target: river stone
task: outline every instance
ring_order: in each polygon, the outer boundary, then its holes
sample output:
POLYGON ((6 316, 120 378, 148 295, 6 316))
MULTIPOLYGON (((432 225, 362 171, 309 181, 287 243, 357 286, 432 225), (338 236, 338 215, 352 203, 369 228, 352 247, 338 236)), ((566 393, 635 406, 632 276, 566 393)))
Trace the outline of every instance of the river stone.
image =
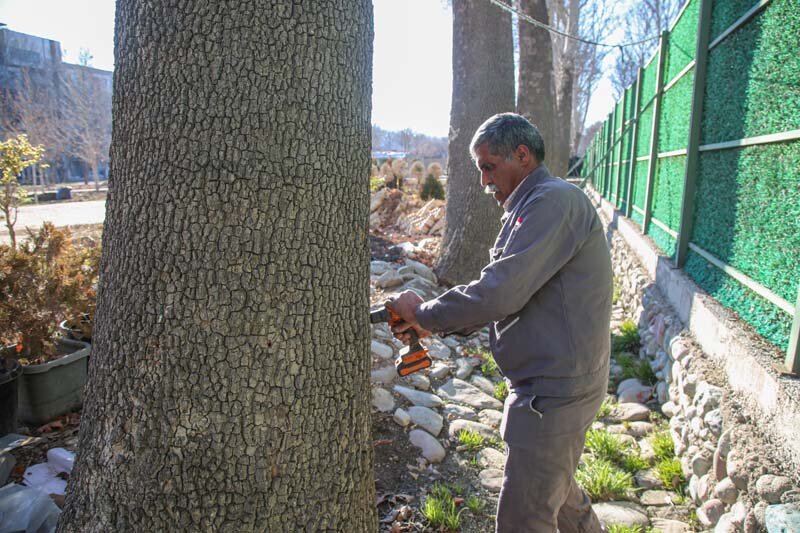
POLYGON ((397 272, 392 269, 389 269, 379 276, 375 284, 379 287, 385 289, 396 287, 403 284, 404 280, 397 272))
POLYGON ((390 263, 383 261, 378 260, 374 260, 370 262, 370 275, 380 275, 390 269, 391 267, 390 263))
POLYGON ((494 383, 490 380, 485 377, 478 375, 472 375, 470 378, 470 383, 475 386, 486 394, 493 395, 494 391, 494 383))
POLYGON ((456 404, 446 404, 443 408, 443 414, 447 420, 464 419, 476 421, 478 418, 477 414, 473 409, 456 404))
POLYGON ((372 388, 372 406, 380 412, 387 412, 392 411, 395 407, 395 402, 390 392, 385 389, 378 387, 372 388))
POLYGON ((428 377, 418 373, 414 373, 406 378, 407 380, 414 388, 425 391, 430 390, 431 386, 430 381, 428 377))
POLYGON ((762 499, 771 504, 775 504, 780 503, 782 494, 786 492, 792 488, 791 480, 787 477, 766 474, 760 477, 756 483, 756 490, 758 494, 762 499))
POLYGON ((426 347, 431 358, 442 360, 450 359, 452 353, 450 348, 439 339, 432 336, 423 340, 423 343, 426 347))
POLYGON ((715 475, 716 479, 722 479, 727 477, 726 461, 721 455, 718 448, 713 455, 713 468, 715 475))
POLYGON ((408 412, 407 412, 401 408, 397 408, 394 413, 393 419, 399 426, 405 427, 409 425, 411 421, 411 418, 408 412))
POLYGON ((698 409, 700 416, 704 416, 707 413, 719 407, 723 393, 723 389, 712 385, 704 381, 697 386, 694 402, 698 409))
POLYGON ((707 451, 703 450, 694 455, 691 459, 691 470, 695 475, 701 476, 709 472, 711 468, 712 464, 711 459, 707 451))
POLYGON ((497 493, 501 490, 503 478, 503 471, 496 468, 489 468, 482 470, 479 474, 480 482, 483 487, 491 492, 497 493))
POLYGON ((653 461, 656 457, 655 452, 651 443, 648 439, 642 439, 638 441, 639 455, 647 461, 653 461))
POLYGON ((641 504, 649 506, 665 506, 674 504, 679 501, 679 496, 674 492, 663 490, 646 490, 640 496, 641 504))
POLYGON ((0 487, 4 486, 16 464, 16 460, 14 456, 9 453, 0 453, 0 487))
POLYGON ((422 450, 423 457, 432 463, 437 463, 442 461, 445 456, 445 450, 439 441, 433 436, 421 429, 414 429, 409 432, 409 439, 412 444, 422 450))
POLYGON ((719 436, 722 431, 723 423, 722 415, 720 409, 718 408, 710 411, 705 415, 703 419, 705 424, 709 429, 715 436, 719 436))
POLYGON ((710 499, 713 493, 713 482, 708 474, 700 476, 697 485, 697 496, 696 501, 698 505, 710 499))
POLYGON ((659 404, 662 404, 669 401, 669 395, 668 386, 665 381, 659 381, 656 386, 656 397, 659 404))
POLYGON ((602 523, 607 527, 610 525, 619 525, 633 527, 638 526, 645 529, 650 523, 644 508, 632 502, 607 502, 594 504, 593 509, 602 523))
POLYGON ((629 378, 620 382, 616 389, 617 395, 621 394, 621 393, 630 388, 635 387, 639 387, 644 386, 638 378, 629 378))
POLYGON ((443 417, 429 408, 421 406, 413 406, 409 408, 409 413, 411 417, 411 421, 434 436, 438 436, 443 426, 443 417))
POLYGON ((618 394, 618 403, 643 403, 649 400, 652 396, 653 388, 649 386, 640 384, 635 384, 626 388, 618 394))
POLYGON ((723 514, 719 519, 714 529, 714 533, 738 533, 741 531, 740 524, 734 524, 733 513, 729 512, 723 514))
MULTIPOLYGON (((617 435, 626 434, 629 432, 626 426, 621 424, 611 424, 606 426, 605 425, 605 430, 609 433, 617 435)), ((602 429, 604 425, 602 422, 597 422, 598 426, 599 427, 594 429, 602 429)))
POLYGON ((472 372, 474 367, 471 363, 468 358, 460 358, 456 360, 456 372, 455 374, 457 378, 463 380, 469 377, 472 372))
POLYGON ((421 391, 411 388, 398 385, 393 386, 394 391, 403 396, 413 404, 426 407, 440 407, 444 403, 440 397, 431 393, 421 391))
POLYGON ((636 438, 641 438, 653 431, 654 427, 653 423, 642 421, 636 421, 629 424, 627 433, 632 436, 636 438))
POLYGON ((398 377, 397 372, 393 364, 376 369, 371 372, 371 380, 376 383, 386 384, 390 384, 398 377))
POLYGON ((424 264, 410 259, 405 259, 405 265, 412 268, 415 273, 433 283, 436 284, 437 280, 436 276, 431 268, 424 264))
POLYGON ((724 505, 719 499, 712 499, 707 501, 696 511, 698 520, 705 528, 709 528, 717 524, 717 523, 724 512, 724 505))
POLYGON ((450 371, 450 367, 446 363, 442 362, 436 362, 431 366, 430 371, 430 376, 435 379, 439 380, 444 379, 448 375, 450 371))
POLYGON ((464 381, 457 378, 453 378, 440 387, 437 392, 441 397, 449 401, 456 402, 468 405, 478 409, 484 409, 489 408, 499 410, 503 408, 503 404, 496 399, 486 394, 476 387, 464 381))
POLYGON ((631 422, 635 421, 648 420, 650 415, 650 410, 645 405, 638 403, 620 403, 614 408, 620 421, 626 421, 631 422))
POLYGON ((478 419, 480 422, 496 429, 499 428, 502 419, 503 413, 499 411, 492 409, 483 409, 478 414, 478 419))
POLYGON ((376 340, 371 340, 371 350, 373 354, 383 359, 389 359, 394 356, 394 352, 392 348, 386 344, 376 340))
POLYGON ((663 485, 660 479, 654 469, 649 469, 647 470, 641 470, 636 473, 634 477, 637 486, 643 488, 648 489, 661 488, 663 485))
POLYGON ((477 458, 481 465, 488 468, 504 469, 506 457, 502 452, 492 447, 488 447, 478 451, 477 458))
POLYGON ((734 452, 730 452, 726 461, 726 469, 728 476, 739 490, 743 490, 747 489, 749 473, 746 468, 744 462, 735 457, 734 452))
POLYGON ((737 501, 738 492, 732 480, 727 477, 718 482, 718 483, 714 489, 714 496, 726 504, 732 504, 737 501))
POLYGON ((800 531, 800 503, 795 502, 781 505, 771 505, 766 508, 765 513, 765 523, 767 531, 772 532, 796 532, 800 531))
POLYGON ((657 531, 663 533, 688 533, 692 531, 692 527, 689 524, 675 520, 660 518, 653 518, 651 524, 654 531, 657 531))
POLYGON ((731 429, 723 432, 720 436, 717 446, 717 450, 718 450, 722 458, 727 458, 729 452, 731 448, 731 429))
POLYGON ((487 439, 494 438, 499 436, 496 430, 487 425, 474 421, 462 419, 450 421, 448 429, 448 433, 450 437, 457 437, 459 432, 463 430, 468 430, 477 433, 487 439))
POLYGON ((687 356, 690 352, 690 347, 689 343, 686 339, 679 337, 674 337, 670 343, 669 349, 671 358, 676 361, 680 361, 687 356))

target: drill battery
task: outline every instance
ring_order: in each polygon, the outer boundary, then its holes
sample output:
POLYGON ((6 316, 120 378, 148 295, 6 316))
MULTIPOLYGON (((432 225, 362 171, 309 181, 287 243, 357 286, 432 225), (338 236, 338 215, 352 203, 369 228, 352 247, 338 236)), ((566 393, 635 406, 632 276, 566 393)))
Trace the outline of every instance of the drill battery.
MULTIPOLYGON (((406 376, 419 370, 430 367, 432 362, 427 351, 420 343, 416 330, 411 327, 408 331, 411 338, 410 344, 401 349, 399 353, 399 357, 395 360, 395 367, 399 376, 406 376)), ((370 313, 370 324, 386 322, 391 326, 397 325, 402 322, 401 317, 386 307, 382 307, 370 313)))

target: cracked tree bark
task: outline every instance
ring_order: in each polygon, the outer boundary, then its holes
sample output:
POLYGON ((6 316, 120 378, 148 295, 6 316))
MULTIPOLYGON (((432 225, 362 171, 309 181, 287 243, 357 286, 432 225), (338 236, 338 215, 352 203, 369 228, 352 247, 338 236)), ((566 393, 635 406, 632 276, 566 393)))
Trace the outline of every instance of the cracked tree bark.
POLYGON ((219 3, 117 1, 111 174, 93 352, 80 433, 79 452, 58 531, 78 532, 221 531, 376 531, 370 428, 367 224, 371 94, 372 8, 369 0, 272 1, 219 3))
MULTIPOLYGON (((555 159, 551 157, 556 144, 555 118, 557 111, 557 104, 555 86, 553 78, 553 51, 550 33, 522 19, 518 19, 520 58, 519 87, 517 111, 536 125, 540 132, 545 144, 545 163, 549 166, 555 159)), ((521 3, 521 12, 545 24, 550 24, 546 0, 531 0, 521 3)))
POLYGON ((442 252, 436 267, 437 276, 446 284, 465 283, 477 278, 489 259, 488 253, 500 228, 501 210, 493 198, 483 193, 479 173, 470 155, 469 146, 476 129, 493 114, 514 111, 514 75, 511 18, 510 14, 484 0, 453 0, 453 86, 448 155, 448 184, 445 213, 445 230, 442 243, 442 252))

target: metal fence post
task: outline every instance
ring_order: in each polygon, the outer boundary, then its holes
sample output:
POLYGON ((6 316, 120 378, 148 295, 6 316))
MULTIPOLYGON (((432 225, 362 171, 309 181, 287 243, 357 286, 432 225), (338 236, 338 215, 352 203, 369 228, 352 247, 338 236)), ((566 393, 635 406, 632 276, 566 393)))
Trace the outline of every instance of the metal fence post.
POLYGON ((641 98, 641 87, 643 72, 643 67, 639 67, 637 78, 635 82, 635 90, 633 116, 633 122, 631 134, 632 138, 630 143, 629 168, 626 196, 625 212, 625 216, 629 218, 631 217, 633 201, 633 184, 635 176, 638 128, 639 126, 641 98))
POLYGON ((691 236, 697 176, 699 161, 699 149, 702 123, 704 96, 710 33, 712 0, 701 0, 698 24, 691 112, 684 180, 683 196, 675 257, 675 265, 680 268, 684 266, 687 258, 689 241, 691 236))
POLYGON ((652 124, 645 198, 644 213, 642 227, 642 233, 647 234, 652 214, 653 190, 658 160, 658 147, 661 103, 663 96, 664 74, 665 61, 668 32, 665 31, 661 33, 658 50, 658 61, 655 90, 655 98, 653 104, 653 120, 652 124))
POLYGON ((625 130, 626 114, 626 110, 629 91, 625 90, 623 93, 622 105, 620 108, 620 126, 617 151, 619 155, 617 159, 617 164, 615 180, 615 187, 614 204, 618 209, 621 205, 621 196, 620 191, 621 185, 622 165, 624 156, 623 151, 623 139, 625 130))
POLYGON ((613 139, 612 131, 613 127, 613 112, 606 120, 606 131, 604 155, 605 156, 604 165, 604 172, 603 195, 605 198, 609 198, 609 179, 611 168, 611 150, 613 139))
POLYGON ((798 286, 798 295, 795 306, 793 324, 791 330, 789 344, 784 367, 780 370, 784 373, 796 376, 800 375, 800 286, 798 286))

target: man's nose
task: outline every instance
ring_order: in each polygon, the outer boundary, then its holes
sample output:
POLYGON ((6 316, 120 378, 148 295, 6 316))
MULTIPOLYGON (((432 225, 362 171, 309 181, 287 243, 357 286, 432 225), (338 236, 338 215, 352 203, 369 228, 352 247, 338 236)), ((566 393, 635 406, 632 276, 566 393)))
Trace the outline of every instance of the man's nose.
POLYGON ((480 181, 482 187, 486 187, 490 182, 491 184, 491 179, 488 173, 481 170, 480 181))

